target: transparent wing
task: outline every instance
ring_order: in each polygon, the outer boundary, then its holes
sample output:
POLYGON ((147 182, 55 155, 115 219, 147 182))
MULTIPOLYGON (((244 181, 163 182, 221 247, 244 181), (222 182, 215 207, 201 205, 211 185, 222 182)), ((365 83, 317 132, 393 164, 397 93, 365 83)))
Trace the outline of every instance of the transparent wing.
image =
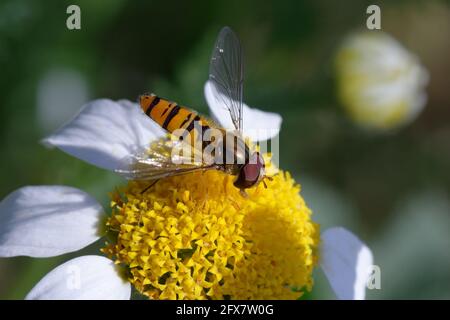
POLYGON ((114 171, 129 180, 152 180, 199 171, 214 169, 217 168, 210 159, 201 158, 200 151, 196 149, 189 144, 178 140, 168 139, 161 139, 152 144, 148 150, 142 150, 122 160, 122 166, 114 171))
POLYGON ((228 27, 224 27, 220 32, 214 47, 211 59, 209 73, 209 79, 212 86, 213 94, 219 103, 225 105, 229 112, 235 129, 242 132, 243 98, 243 76, 244 72, 243 63, 243 55, 239 40, 235 33, 228 27))

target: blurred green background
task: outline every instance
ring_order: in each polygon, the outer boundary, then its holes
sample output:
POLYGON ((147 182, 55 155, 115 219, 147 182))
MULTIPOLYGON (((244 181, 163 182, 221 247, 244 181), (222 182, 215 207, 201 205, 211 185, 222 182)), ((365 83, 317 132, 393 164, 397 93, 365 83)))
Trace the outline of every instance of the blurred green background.
MULTIPOLYGON (((360 236, 373 250, 376 264, 381 267, 381 290, 368 290, 368 298, 381 299, 404 298, 450 298, 450 95, 449 90, 450 58, 450 4, 442 1, 377 1, 382 13, 382 29, 392 35, 419 58, 430 74, 427 106, 413 123, 394 132, 377 133, 361 130, 348 119, 336 99, 332 61, 337 48, 347 33, 366 27, 367 7, 372 1, 255 1, 228 0, 224 1, 80 1, 52 0, 46 1, 0 0, 0 131, 1 165, 0 198, 24 185, 61 184, 78 187, 90 193, 107 206, 108 192, 123 181, 109 172, 92 167, 57 150, 46 150, 38 141, 73 116, 86 101, 101 97, 135 99, 141 93, 150 91, 206 113, 206 104, 203 97, 203 85, 208 75, 209 58, 215 38, 223 25, 230 25, 241 38, 245 53, 246 64, 245 101, 251 106, 280 113, 284 118, 280 139, 280 166, 291 171, 303 188, 303 195, 323 229, 335 225, 345 226, 360 236), (66 9, 72 3, 81 7, 81 30, 68 30, 66 9)), ((18 258, 0 259, 0 299, 22 299, 39 279, 58 264, 80 254, 76 253, 49 259, 18 258)), ((333 298, 321 272, 317 270, 317 284, 308 298, 333 298)), ((99 253, 100 242, 83 249, 83 253, 99 253)))

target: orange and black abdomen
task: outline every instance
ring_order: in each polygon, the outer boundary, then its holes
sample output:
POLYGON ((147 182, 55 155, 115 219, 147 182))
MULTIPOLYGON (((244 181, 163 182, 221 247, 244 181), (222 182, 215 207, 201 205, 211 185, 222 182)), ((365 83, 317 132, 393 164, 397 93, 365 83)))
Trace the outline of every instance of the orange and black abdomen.
POLYGON ((166 130, 171 133, 177 129, 185 129, 190 134, 194 128, 195 121, 204 129, 209 127, 206 120, 201 118, 197 113, 187 108, 154 95, 142 95, 140 98, 140 106, 147 116, 148 116, 166 130))
MULTIPOLYGON (((241 138, 233 133, 228 133, 223 129, 219 128, 207 119, 199 115, 194 111, 152 94, 140 95, 140 105, 144 113, 157 123, 164 129, 183 140, 188 141, 193 145, 200 140, 203 149, 212 142, 211 136, 205 139, 205 133, 212 127, 221 130, 223 138, 219 152, 223 155, 223 163, 226 163, 227 157, 232 152, 237 164, 237 144, 233 142, 232 149, 228 149, 227 140, 236 141, 241 140, 241 138)), ((249 148, 242 139, 242 143, 246 149, 243 152, 246 162, 249 156, 249 148)))

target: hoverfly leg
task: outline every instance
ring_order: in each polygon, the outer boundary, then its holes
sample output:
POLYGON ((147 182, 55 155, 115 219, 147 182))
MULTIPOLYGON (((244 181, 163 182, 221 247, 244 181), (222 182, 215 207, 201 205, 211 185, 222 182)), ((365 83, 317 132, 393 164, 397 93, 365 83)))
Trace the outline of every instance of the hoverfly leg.
POLYGON ((248 195, 244 189, 240 189, 240 192, 241 196, 245 197, 243 198, 248 198, 248 195))
POLYGON ((265 181, 263 179, 262 181, 265 188, 266 189, 267 189, 267 185, 265 181))
POLYGON ((154 181, 148 186, 143 190, 142 189, 141 194, 143 194, 147 191, 159 181, 159 179, 158 179, 154 181))

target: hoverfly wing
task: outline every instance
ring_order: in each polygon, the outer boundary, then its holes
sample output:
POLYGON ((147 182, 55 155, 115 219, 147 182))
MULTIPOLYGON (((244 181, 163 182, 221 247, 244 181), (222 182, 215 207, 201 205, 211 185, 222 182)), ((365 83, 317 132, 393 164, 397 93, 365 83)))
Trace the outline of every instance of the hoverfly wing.
POLYGON ((165 139, 154 142, 149 149, 139 151, 123 159, 120 167, 114 171, 128 180, 152 180, 199 171, 215 169, 217 167, 210 161, 204 162, 198 155, 199 151, 187 144, 177 140, 165 139), (184 146, 184 151, 191 150, 188 152, 180 152, 184 146))
POLYGON ((243 80, 244 76, 243 55, 239 39, 233 31, 228 27, 224 27, 220 32, 215 44, 210 62, 209 77, 209 83, 211 87, 212 93, 218 104, 220 104, 226 107, 230 115, 234 128, 242 133, 243 127, 242 119, 243 115, 243 80))

